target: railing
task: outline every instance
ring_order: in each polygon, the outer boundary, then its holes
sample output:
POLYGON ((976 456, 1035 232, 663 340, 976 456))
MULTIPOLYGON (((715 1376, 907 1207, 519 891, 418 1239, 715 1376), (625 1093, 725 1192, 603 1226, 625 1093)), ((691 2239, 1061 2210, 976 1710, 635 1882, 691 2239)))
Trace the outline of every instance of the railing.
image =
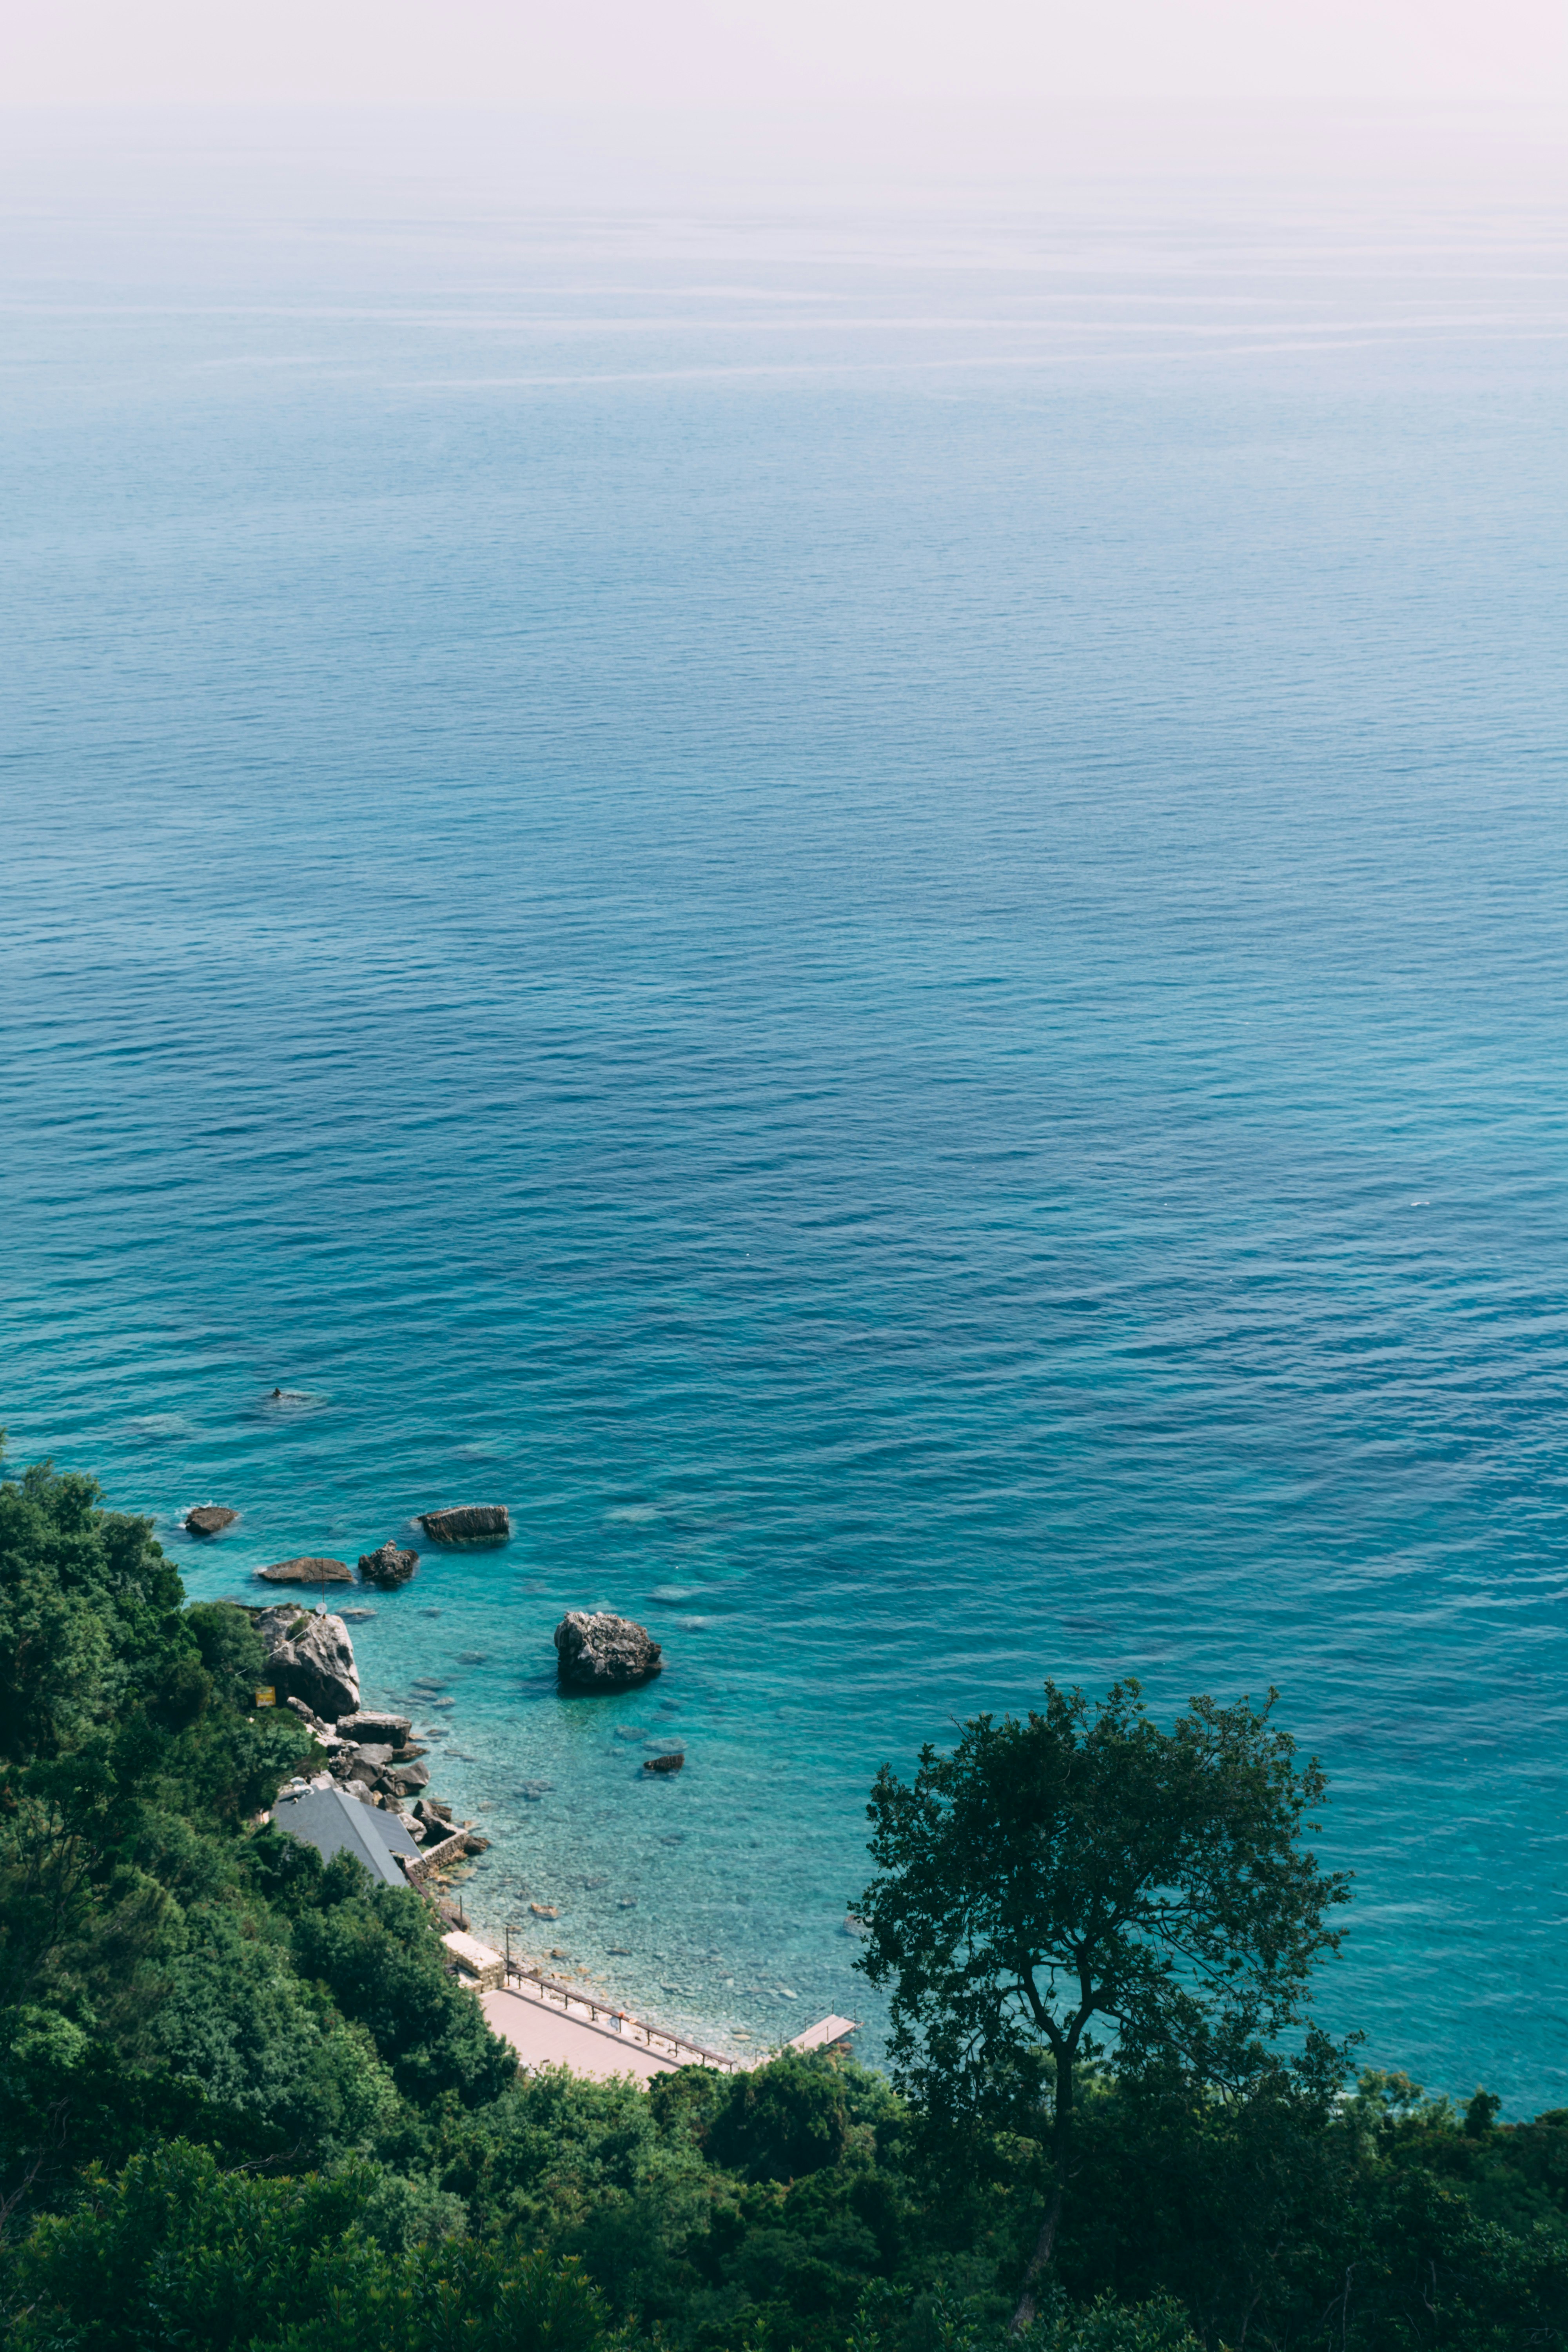
POLYGON ((525 1998, 537 1997, 546 2007, 555 2000, 568 2015, 573 2006, 587 2012, 588 2021, 658 2055, 668 2056, 676 2064, 694 2063, 726 2073, 746 2072, 745 2062, 710 2050, 673 2032, 649 2025, 578 1986, 571 1986, 513 1962, 506 1970, 505 1987, 525 1998), (525 1986, 536 1989, 531 1994, 524 1990, 525 1986))

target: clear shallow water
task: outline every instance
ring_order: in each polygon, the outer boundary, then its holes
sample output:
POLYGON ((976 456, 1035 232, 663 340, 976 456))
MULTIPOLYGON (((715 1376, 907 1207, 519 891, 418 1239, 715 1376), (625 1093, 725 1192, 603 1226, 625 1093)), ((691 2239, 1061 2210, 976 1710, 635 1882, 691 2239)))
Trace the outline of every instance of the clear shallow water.
POLYGON ((195 1595, 254 1594, 250 1570, 289 1551, 365 1549, 438 1502, 505 1499, 516 1533, 503 1553, 436 1556, 356 1629, 366 1692, 447 1727, 437 1784, 496 1840, 470 1890, 484 1926, 559 1905, 546 1937, 670 2022, 770 2041, 831 2008, 868 2015, 842 1920, 859 1885, 868 1779, 972 1710, 1026 1706, 1041 1682, 1140 1675, 1158 1705, 1279 1685, 1283 1717, 1332 1773, 1327 1856, 1359 1874, 1351 1938, 1322 2011, 1430 2083, 1534 2110, 1568 2097, 1563 1991, 1567 1282, 1562 217, 1390 215, 1081 189, 951 217, 510 209, 439 190, 350 213, 295 174, 274 211, 10 188, 2 598, 9 670, 0 1036, 9 1450, 95 1468, 116 1504, 153 1512, 195 1595), (567 1605, 626 1609, 668 1643, 660 1684, 600 1706, 558 1697, 549 1634, 567 1605), (175 1521, 205 1498, 243 1510, 227 1538, 198 1548, 175 1521), (685 1773, 646 1782, 643 1742, 680 1738, 685 1773))

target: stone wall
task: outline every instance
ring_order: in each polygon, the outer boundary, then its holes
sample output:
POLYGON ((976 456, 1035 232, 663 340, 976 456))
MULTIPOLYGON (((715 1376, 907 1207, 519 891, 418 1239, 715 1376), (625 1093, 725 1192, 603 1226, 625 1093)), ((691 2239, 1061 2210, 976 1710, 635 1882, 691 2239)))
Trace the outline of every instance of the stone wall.
POLYGON ((431 1873, 466 1857, 468 1839, 471 1832, 466 1828, 461 1828, 437 1844, 421 1850, 416 1857, 404 1857, 404 1867, 411 1884, 421 1885, 431 1873))

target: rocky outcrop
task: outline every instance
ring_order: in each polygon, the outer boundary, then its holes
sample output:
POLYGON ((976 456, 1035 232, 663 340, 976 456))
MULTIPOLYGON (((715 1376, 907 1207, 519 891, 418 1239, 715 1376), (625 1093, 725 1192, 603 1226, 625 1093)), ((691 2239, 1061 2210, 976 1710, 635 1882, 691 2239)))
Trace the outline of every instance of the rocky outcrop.
POLYGON ((649 1774, 663 1775, 677 1773, 683 1769, 685 1759, 683 1752, 660 1754, 646 1759, 643 1766, 644 1771, 649 1774))
POLYGON ((185 1514, 184 1524, 187 1531, 204 1537, 216 1536, 237 1520, 238 1512, 226 1507, 209 1505, 193 1507, 185 1514))
POLYGON ((299 1556, 263 1567, 256 1572, 262 1580, 277 1584, 317 1585, 326 1582, 353 1581, 353 1571, 345 1562, 332 1559, 310 1556, 299 1556))
POLYGON ((352 1643, 342 1621, 336 1616, 302 1612, 296 1606, 288 1605, 262 1612, 255 1622, 268 1651, 267 1674, 282 1699, 299 1697, 321 1718, 333 1723, 358 1711, 361 1694, 352 1643))
POLYGON ((283 1705, 300 1718, 315 1738, 335 1738, 327 1724, 300 1697, 285 1696, 283 1705))
POLYGON ((411 1549, 400 1549, 393 1539, 388 1538, 377 1550, 360 1556, 358 1562, 359 1574, 363 1580, 384 1589, 394 1588, 409 1581, 418 1566, 418 1554, 411 1549))
POLYGON ((506 1506, 469 1506, 448 1507, 419 1516, 419 1523, 432 1541, 447 1548, 478 1548, 507 1542, 510 1534, 509 1511, 506 1506))
POLYGON ((340 1718, 336 1727, 341 1737, 358 1742, 385 1743, 391 1749, 405 1746, 412 1727, 411 1717, 374 1710, 363 1710, 340 1718))
POLYGON ((626 1688, 648 1680, 661 1670, 662 1646, 635 1622, 604 1612, 573 1612, 566 1614, 553 1634, 561 1682, 572 1690, 605 1692, 626 1688))

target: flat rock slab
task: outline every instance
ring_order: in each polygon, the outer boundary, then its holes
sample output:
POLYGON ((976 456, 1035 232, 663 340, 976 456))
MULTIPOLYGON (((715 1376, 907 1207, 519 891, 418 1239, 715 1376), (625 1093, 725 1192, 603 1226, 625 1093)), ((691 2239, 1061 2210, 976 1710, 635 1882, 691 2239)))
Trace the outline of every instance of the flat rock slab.
POLYGON ((574 1691, 604 1692, 624 1689, 647 1681, 662 1670, 662 1646, 636 1622, 605 1612, 569 1612, 553 1633, 561 1683, 574 1691))
POLYGON ((401 1549, 390 1539, 374 1551, 360 1556, 358 1564, 361 1579, 383 1588, 392 1588, 406 1582, 412 1578, 418 1565, 418 1554, 411 1549, 401 1549))
POLYGON ((225 1507, 209 1505, 192 1508, 185 1514, 184 1524, 187 1531, 205 1537, 216 1536, 236 1522, 239 1515, 237 1510, 225 1507))
POLYGON ((363 1710, 340 1718, 337 1727, 340 1736, 357 1742, 384 1743, 395 1748, 405 1745, 412 1727, 412 1718, 404 1716, 372 1710, 363 1710))
POLYGON ((476 1548, 502 1543, 510 1538, 510 1517, 508 1507, 470 1505, 446 1508, 421 1515, 418 1522, 432 1541, 448 1548, 476 1548))
POLYGON ((258 1577, 273 1583, 317 1584, 324 1582, 353 1581, 353 1572, 345 1562, 334 1559, 300 1556, 263 1567, 257 1571, 258 1577))

